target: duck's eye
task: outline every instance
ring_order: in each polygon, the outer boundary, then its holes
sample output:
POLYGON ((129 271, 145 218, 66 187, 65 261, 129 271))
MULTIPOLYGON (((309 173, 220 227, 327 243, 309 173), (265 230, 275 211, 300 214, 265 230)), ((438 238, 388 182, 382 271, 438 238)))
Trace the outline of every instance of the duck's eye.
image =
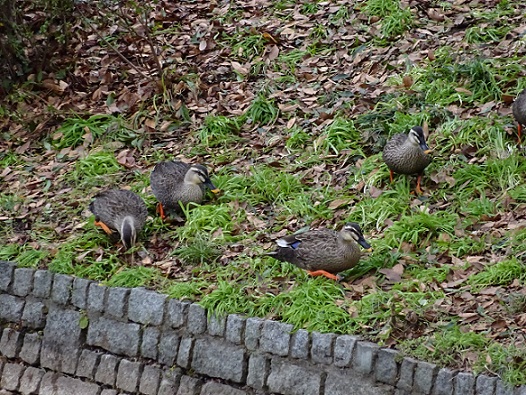
POLYGON ((199 177, 200 181, 204 183, 206 180, 206 176, 201 172, 197 172, 197 176, 199 177))

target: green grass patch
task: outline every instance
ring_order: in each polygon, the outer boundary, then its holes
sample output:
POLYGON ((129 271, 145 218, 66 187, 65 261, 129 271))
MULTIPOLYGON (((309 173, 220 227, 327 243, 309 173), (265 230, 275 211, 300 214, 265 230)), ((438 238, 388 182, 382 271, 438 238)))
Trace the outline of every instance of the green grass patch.
POLYGON ((113 141, 120 141, 128 143, 136 142, 130 145, 137 145, 138 135, 126 126, 124 120, 121 118, 105 114, 95 114, 86 119, 82 118, 67 118, 51 137, 52 146, 57 149, 61 149, 69 147, 74 148, 82 144, 86 141, 90 143, 104 136, 106 140, 113 141))
POLYGON ((485 350, 489 342, 483 335, 472 332, 462 332, 456 324, 451 324, 446 326, 432 336, 427 336, 417 339, 403 341, 400 345, 402 351, 409 352, 418 358, 423 360, 437 362, 443 365, 455 365, 460 361, 465 360, 467 352, 474 352, 479 353, 485 350), (443 351, 448 349, 448 353, 443 351))
POLYGON ((242 121, 238 118, 230 118, 223 116, 209 116, 205 118, 203 126, 198 133, 198 137, 202 145, 207 148, 212 148, 220 146, 225 147, 240 140, 238 135, 242 121))
POLYGON ((413 24, 413 16, 409 8, 402 8, 398 0, 367 0, 367 1, 363 10, 369 17, 380 17, 381 31, 383 38, 392 39, 402 34, 411 28, 413 24))
POLYGON ((509 285, 513 280, 519 280, 522 284, 526 279, 526 267, 523 262, 519 261, 515 257, 490 265, 486 266, 484 270, 469 277, 468 282, 471 285, 479 289, 489 286, 509 285))
POLYGON ((274 100, 273 99, 269 99, 263 94, 259 94, 254 100, 249 107, 243 116, 249 122, 253 124, 269 125, 275 122, 279 115, 279 110, 274 100))
POLYGON ((105 176, 112 175, 122 171, 122 166, 118 163, 114 154, 110 152, 102 151, 93 152, 84 158, 78 160, 75 165, 75 169, 72 174, 72 176, 76 183, 81 182, 90 185, 97 185, 97 183, 104 184, 102 180, 105 176))
POLYGON ((403 216, 389 228, 385 231, 385 241, 389 246, 396 247, 400 246, 403 242, 410 243, 418 248, 427 246, 431 240, 435 239, 442 233, 452 236, 454 235, 454 229, 458 218, 455 214, 444 211, 440 211, 433 213, 429 213, 425 211, 418 211, 411 214, 403 216))

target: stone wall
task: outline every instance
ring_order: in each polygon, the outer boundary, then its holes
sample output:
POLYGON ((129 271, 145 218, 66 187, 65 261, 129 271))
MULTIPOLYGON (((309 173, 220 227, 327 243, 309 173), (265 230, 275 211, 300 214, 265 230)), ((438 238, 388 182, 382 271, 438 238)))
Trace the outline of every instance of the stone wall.
POLYGON ((497 378, 442 369, 432 364, 402 357, 394 350, 382 348, 349 335, 312 333, 302 330, 293 332, 290 324, 235 315, 224 317, 208 316, 200 305, 182 302, 145 289, 109 288, 88 280, 39 270, 16 268, 15 264, 0 261, 0 389, 0 394, 89 395, 141 394, 148 395, 252 395, 263 394, 306 395, 526 395, 526 388, 507 388, 497 378))

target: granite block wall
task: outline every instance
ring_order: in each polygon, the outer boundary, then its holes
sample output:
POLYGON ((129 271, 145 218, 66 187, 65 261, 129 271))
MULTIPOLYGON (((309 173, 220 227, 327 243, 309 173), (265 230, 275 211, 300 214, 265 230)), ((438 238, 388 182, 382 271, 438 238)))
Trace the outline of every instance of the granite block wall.
POLYGON ((145 289, 109 288, 88 280, 44 271, 16 267, 14 263, 0 261, 0 394, 73 395, 106 395, 129 394, 160 395, 422 395, 526 395, 526 388, 508 388, 497 378, 440 368, 432 364, 400 356, 396 350, 382 348, 353 336, 292 331, 292 326, 284 323, 234 315, 219 317, 209 314, 199 305, 178 301, 145 289))

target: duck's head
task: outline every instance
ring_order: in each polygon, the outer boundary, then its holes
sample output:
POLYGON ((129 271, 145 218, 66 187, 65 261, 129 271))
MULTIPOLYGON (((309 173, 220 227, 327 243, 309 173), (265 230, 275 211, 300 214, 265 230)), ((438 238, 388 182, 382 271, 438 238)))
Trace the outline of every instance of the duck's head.
POLYGON ((126 250, 132 247, 136 244, 137 239, 137 235, 136 230, 134 224, 134 220, 132 216, 128 216, 123 219, 121 226, 120 232, 121 240, 126 250))
POLYGON ((189 169, 186 174, 185 178, 185 182, 197 185, 203 184, 208 188, 214 193, 218 193, 219 189, 211 182, 208 172, 205 166, 198 164, 193 164, 189 169))
POLYGON ((414 126, 409 132, 408 136, 409 140, 413 145, 418 146, 423 150, 425 154, 429 154, 433 151, 428 147, 422 127, 418 126, 414 126))
POLYGON ((368 251, 372 251, 371 245, 366 241, 364 237, 360 227, 357 223, 351 222, 345 224, 340 233, 342 237, 345 241, 355 241, 365 249, 368 251))

